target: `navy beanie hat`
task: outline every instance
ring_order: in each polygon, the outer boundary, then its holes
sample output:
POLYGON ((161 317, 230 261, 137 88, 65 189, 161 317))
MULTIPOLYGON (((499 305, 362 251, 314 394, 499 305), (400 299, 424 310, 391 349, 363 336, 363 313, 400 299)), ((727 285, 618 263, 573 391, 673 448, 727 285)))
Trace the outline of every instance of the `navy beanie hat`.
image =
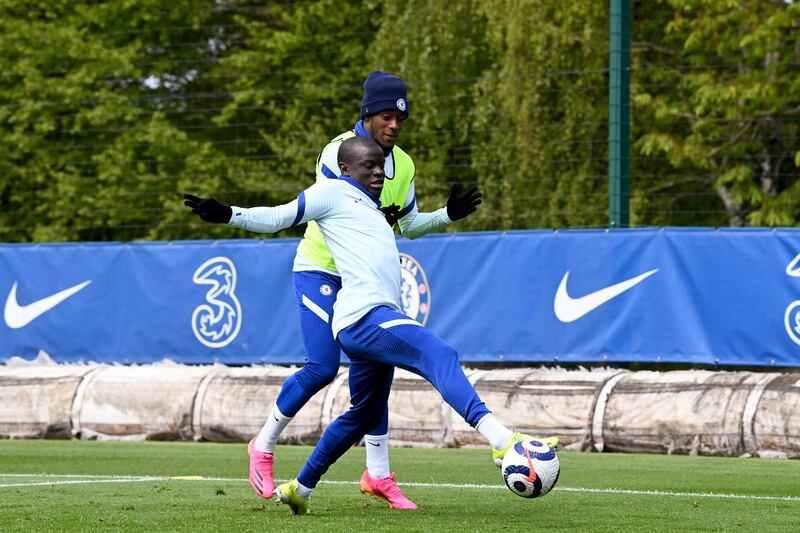
POLYGON ((386 110, 401 111, 407 117, 409 113, 409 108, 407 100, 407 89, 405 83, 398 77, 383 71, 373 71, 367 77, 364 83, 364 94, 361 107, 361 118, 371 116, 386 110))

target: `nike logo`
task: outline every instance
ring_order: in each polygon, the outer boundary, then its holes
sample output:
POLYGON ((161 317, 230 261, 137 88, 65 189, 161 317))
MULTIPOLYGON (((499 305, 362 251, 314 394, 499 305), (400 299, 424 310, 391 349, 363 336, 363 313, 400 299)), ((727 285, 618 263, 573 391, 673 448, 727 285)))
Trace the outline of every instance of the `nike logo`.
POLYGON ((380 443, 376 443, 369 441, 367 441, 369 444, 374 446, 379 447, 380 445, 380 443))
POLYGON ((4 312, 4 319, 9 328, 16 329, 22 328, 32 321, 53 308, 91 283, 91 279, 84 282, 46 297, 38 300, 26 305, 20 305, 17 300, 17 289, 18 283, 14 282, 5 303, 4 312))
POLYGON ((566 285, 569 275, 568 270, 562 279, 555 296, 553 307, 556 317, 561 321, 567 323, 577 320, 598 307, 623 293, 658 271, 658 269, 654 269, 629 279, 612 285, 578 298, 573 298, 568 294, 566 285))
MULTIPOLYGON (((532 461, 529 449, 525 448, 525 453, 527 461, 529 468, 529 476, 526 477, 527 481, 533 483, 536 481, 537 477, 532 461)), ((534 452, 534 459, 536 456, 536 452, 534 452)))

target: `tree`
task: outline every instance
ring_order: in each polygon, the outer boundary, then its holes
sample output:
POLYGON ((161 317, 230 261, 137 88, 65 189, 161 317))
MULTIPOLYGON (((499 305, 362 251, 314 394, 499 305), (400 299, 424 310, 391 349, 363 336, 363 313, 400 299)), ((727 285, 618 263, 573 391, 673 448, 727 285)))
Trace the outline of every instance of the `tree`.
MULTIPOLYGON (((363 81, 369 71, 380 68, 402 76, 409 84, 411 111, 400 145, 411 153, 417 166, 420 208, 428 211, 442 206, 452 183, 478 184, 486 196, 481 210, 455 227, 458 231, 607 225, 608 2, 535 0, 488 1, 390 0, 382 2, 199 0, 78 3, 64 0, 1 0, 0 17, 0 241, 115 240, 244 237, 226 226, 207 226, 189 218, 180 198, 187 191, 246 206, 283 203, 313 182, 315 158, 324 143, 357 121, 363 81)), ((631 220, 634 225, 796 225, 800 220, 798 117, 800 113, 797 38, 800 3, 782 0, 634 0, 633 17, 631 220)), ((290 229, 280 235, 299 235, 303 229, 290 229)))
POLYGON ((64 1, 4 2, 0 11, 0 25, 3 37, 0 43, 0 201, 0 240, 123 240, 162 236, 158 229, 164 225, 162 207, 179 203, 180 176, 225 175, 213 143, 193 139, 183 131, 182 114, 204 85, 199 79, 216 60, 232 15, 209 1, 184 1, 177 5, 148 0, 137 2, 79 3, 64 1))
POLYGON ((605 70, 607 63, 607 6, 605 2, 577 2, 557 3, 544 0, 517 0, 510 3, 488 2, 482 7, 487 19, 486 31, 495 62, 491 69, 484 72, 478 85, 477 128, 484 132, 481 142, 473 146, 473 163, 477 169, 482 189, 487 193, 488 204, 481 214, 482 227, 511 228, 584 226, 605 225, 607 220, 607 91, 605 70))
POLYGON ((657 2, 638 2, 634 9, 634 149, 640 157, 635 166, 635 222, 648 224, 773 225, 796 225, 800 219, 798 116, 800 112, 800 85, 796 71, 800 53, 795 36, 800 26, 800 4, 778 0, 754 2, 707 0, 672 0, 657 2))
MULTIPOLYGON (((228 189, 221 192, 221 199, 241 205, 273 205, 289 201, 314 182, 317 155, 330 139, 353 127, 359 116, 362 81, 366 75, 366 51, 382 21, 380 4, 343 3, 330 0, 285 5, 275 5, 262 11, 250 11, 236 19, 241 30, 239 45, 220 61, 212 74, 225 80, 230 97, 212 120, 229 142, 241 138, 240 144, 230 144, 225 148, 232 161, 240 161, 242 170, 233 175, 228 189)), ((300 235, 305 227, 283 231, 279 235, 300 235)))

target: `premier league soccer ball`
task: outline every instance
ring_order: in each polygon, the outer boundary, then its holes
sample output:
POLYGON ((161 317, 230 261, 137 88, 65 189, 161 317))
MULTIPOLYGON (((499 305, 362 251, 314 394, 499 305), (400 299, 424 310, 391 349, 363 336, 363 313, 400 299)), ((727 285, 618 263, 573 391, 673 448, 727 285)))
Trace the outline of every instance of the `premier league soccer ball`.
POLYGON ((506 452, 502 462, 502 471, 504 480, 508 488, 517 495, 526 498, 535 498, 546 495, 557 483, 560 471, 560 464, 557 455, 549 446, 537 440, 526 440, 517 443, 506 452))

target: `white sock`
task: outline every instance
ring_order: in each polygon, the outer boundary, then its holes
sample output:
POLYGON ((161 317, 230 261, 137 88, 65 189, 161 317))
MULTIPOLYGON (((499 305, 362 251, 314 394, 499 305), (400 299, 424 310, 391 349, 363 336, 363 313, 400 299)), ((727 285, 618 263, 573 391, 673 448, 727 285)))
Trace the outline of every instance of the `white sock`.
POLYGON ((486 415, 479 421, 475 427, 477 431, 482 434, 494 449, 500 450, 504 448, 509 438, 513 432, 500 422, 491 413, 486 415))
POLYGON ((255 449, 262 452, 273 453, 279 436, 284 429, 291 421, 294 417, 288 417, 282 414, 276 404, 274 404, 270 415, 258 435, 254 444, 255 449))
POLYGON ((391 472, 389 462, 388 434, 380 436, 366 435, 364 439, 366 450, 366 466, 370 476, 377 479, 382 479, 390 476, 391 472))
POLYGON ((301 498, 306 499, 310 498, 314 489, 306 487, 298 481, 298 487, 295 493, 301 498))

